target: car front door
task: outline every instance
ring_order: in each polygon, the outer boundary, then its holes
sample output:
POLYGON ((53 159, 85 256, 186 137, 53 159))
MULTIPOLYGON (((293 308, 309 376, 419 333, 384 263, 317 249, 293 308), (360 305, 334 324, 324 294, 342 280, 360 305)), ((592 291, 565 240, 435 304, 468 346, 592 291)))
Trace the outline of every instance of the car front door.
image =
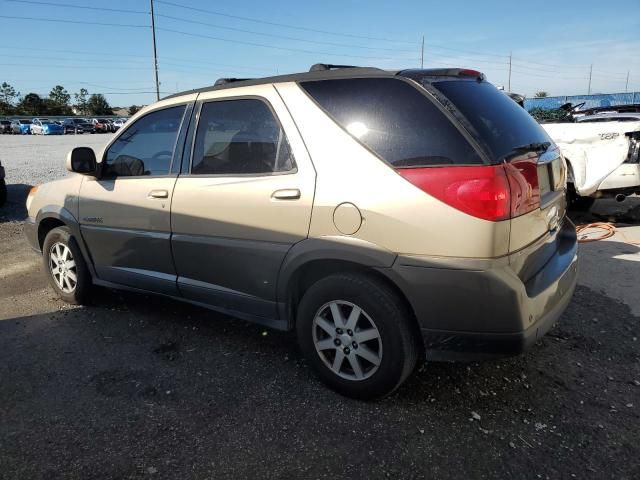
POLYGON ((178 277, 178 286, 183 297, 253 316, 255 320, 277 318, 276 285, 279 270, 286 254, 293 244, 307 237, 308 233, 315 185, 315 171, 302 140, 282 100, 272 86, 258 86, 250 90, 234 89, 232 98, 225 90, 200 94, 196 108, 198 120, 189 162, 182 162, 187 171, 178 178, 172 202, 172 246, 178 277))
POLYGON ((173 160, 182 156, 179 138, 183 124, 190 115, 192 105, 183 104, 154 110, 139 118, 126 129, 105 149, 101 162, 102 176, 98 179, 87 177, 82 183, 79 202, 79 213, 82 235, 86 242, 99 280, 172 295, 177 295, 175 267, 172 260, 170 242, 170 214, 171 200, 179 166, 173 160))

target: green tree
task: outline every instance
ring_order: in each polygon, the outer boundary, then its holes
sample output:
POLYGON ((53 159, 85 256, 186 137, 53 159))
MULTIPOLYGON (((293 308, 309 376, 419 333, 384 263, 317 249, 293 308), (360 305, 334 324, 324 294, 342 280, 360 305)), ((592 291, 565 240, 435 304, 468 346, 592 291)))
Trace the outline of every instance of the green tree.
POLYGON ((142 107, 140 107, 136 105, 131 105, 128 110, 129 115, 132 116, 136 114, 140 109, 142 107))
POLYGON ((48 113, 47 107, 43 99, 37 94, 33 93, 29 93, 19 102, 16 109, 18 114, 27 115, 31 115, 35 116, 40 115, 47 115, 48 113))
POLYGON ((14 87, 4 81, 0 86, 0 101, 1 101, 10 105, 14 105, 14 103, 20 95, 20 93, 16 91, 14 87))
POLYGON ((84 115, 88 114, 87 98, 89 94, 88 90, 82 87, 78 93, 74 94, 75 102, 75 107, 77 111, 77 114, 84 115))
POLYGON ((537 98, 543 98, 548 97, 548 92, 544 91, 537 91, 539 92, 535 92, 534 97, 537 98))
POLYGON ((113 115, 112 109, 103 94, 92 94, 89 98, 87 102, 87 108, 89 113, 93 115, 99 116, 104 115, 113 115))
POLYGON ((49 108, 49 113, 55 115, 69 115, 71 111, 69 104, 71 96, 64 87, 60 85, 56 85, 51 91, 47 102, 49 108))
POLYGON ((0 86, 0 115, 9 115, 15 112, 15 102, 20 95, 9 83, 3 82, 0 86))

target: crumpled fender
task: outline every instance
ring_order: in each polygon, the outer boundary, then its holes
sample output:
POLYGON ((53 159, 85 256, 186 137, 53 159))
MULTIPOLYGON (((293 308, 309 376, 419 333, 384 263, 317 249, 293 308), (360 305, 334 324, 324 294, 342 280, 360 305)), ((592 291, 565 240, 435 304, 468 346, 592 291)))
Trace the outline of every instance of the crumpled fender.
POLYGON ((634 131, 640 131, 640 122, 613 122, 575 123, 556 123, 542 124, 542 126, 558 146, 572 168, 574 179, 574 187, 579 195, 586 196, 593 194, 597 191, 601 182, 607 177, 627 159, 629 147, 629 138, 624 134, 634 131))

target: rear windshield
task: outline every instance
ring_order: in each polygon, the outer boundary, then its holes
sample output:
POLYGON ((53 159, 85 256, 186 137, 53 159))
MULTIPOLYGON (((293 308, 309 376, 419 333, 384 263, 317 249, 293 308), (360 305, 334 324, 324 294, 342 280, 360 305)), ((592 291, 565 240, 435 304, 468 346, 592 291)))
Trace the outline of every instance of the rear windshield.
POLYGON ((400 79, 388 78, 353 78, 304 82, 300 85, 340 126, 381 158, 395 167, 413 167, 455 164, 482 164, 482 159, 460 132, 438 107, 414 86, 400 79))
POLYGON ((481 139, 489 149, 494 161, 501 159, 515 148, 534 143, 552 142, 542 127, 521 107, 504 93, 486 81, 480 82, 473 80, 451 80, 430 83, 430 84, 447 97, 464 116, 475 130, 476 135, 481 139))

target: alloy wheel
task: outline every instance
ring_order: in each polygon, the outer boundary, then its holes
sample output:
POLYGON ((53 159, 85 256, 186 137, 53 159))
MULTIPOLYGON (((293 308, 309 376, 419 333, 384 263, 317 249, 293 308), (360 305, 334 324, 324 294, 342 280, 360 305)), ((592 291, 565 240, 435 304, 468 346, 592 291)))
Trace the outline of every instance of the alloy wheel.
POLYGON ((57 242, 52 245, 49 254, 49 266, 51 274, 58 287, 64 293, 72 293, 75 289, 77 285, 77 267, 71 251, 69 247, 63 243, 57 242))
POLYGON ((382 360, 382 340, 377 327, 369 315, 360 307, 353 303, 341 300, 335 300, 327 303, 320 308, 314 317, 312 329, 313 341, 318 354, 326 366, 334 373, 342 378, 354 381, 364 380, 372 376, 378 369, 382 360))

